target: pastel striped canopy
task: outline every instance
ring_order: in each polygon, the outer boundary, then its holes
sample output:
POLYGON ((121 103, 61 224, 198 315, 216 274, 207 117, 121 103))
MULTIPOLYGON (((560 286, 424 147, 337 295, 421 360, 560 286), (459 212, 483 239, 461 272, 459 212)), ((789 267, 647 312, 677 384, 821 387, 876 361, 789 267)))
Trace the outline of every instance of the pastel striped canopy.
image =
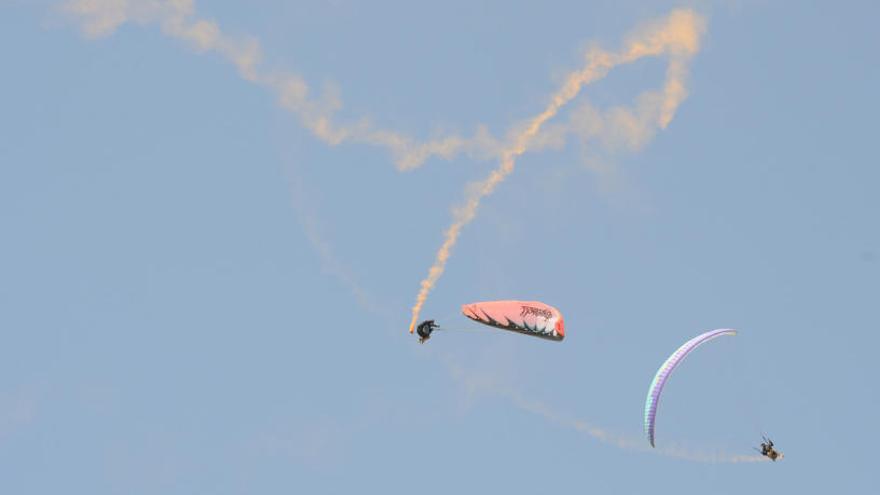
POLYGON ((689 340, 680 347, 660 366, 651 383, 646 400, 644 416, 644 427, 652 448, 655 446, 655 420, 660 396, 665 385, 674 369, 679 365, 688 354, 701 345, 722 335, 736 335, 736 330, 730 329, 717 329, 702 334, 689 340))

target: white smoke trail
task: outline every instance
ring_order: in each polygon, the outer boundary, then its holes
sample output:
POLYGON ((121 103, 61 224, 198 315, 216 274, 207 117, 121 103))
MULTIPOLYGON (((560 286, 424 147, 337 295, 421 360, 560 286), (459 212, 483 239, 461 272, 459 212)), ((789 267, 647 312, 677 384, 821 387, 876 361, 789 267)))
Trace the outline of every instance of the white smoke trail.
POLYGON ((559 425, 573 429, 605 444, 624 450, 654 454, 696 462, 711 463, 743 463, 762 462, 768 460, 760 455, 750 455, 732 454, 720 451, 714 452, 697 451, 683 446, 674 446, 658 448, 651 448, 644 438, 638 439, 622 435, 594 425, 587 421, 564 416, 543 403, 526 399, 518 393, 509 390, 502 394, 507 397, 520 409, 540 416, 547 420, 559 425))
POLYGON ((214 53, 232 64, 243 79, 268 89, 276 94, 279 104, 296 115, 303 126, 319 139, 332 146, 347 142, 371 145, 389 150, 399 170, 410 170, 418 167, 431 157, 451 158, 463 152, 477 158, 497 157, 500 143, 482 126, 469 138, 453 135, 421 142, 398 132, 377 127, 366 118, 345 126, 334 121, 334 115, 342 108, 342 102, 334 93, 328 92, 319 97, 310 96, 310 87, 301 76, 292 72, 261 70, 262 50, 259 42, 252 38, 235 38, 224 33, 216 22, 197 17, 193 0, 69 0, 61 5, 61 11, 79 21, 82 32, 89 38, 107 37, 125 23, 158 24, 166 35, 181 40, 199 53, 214 53))
POLYGON ((309 197, 297 175, 290 173, 288 177, 289 185, 293 193, 291 196, 299 222, 309 243, 317 253, 323 270, 337 279, 351 294, 361 308, 375 315, 387 318, 391 316, 387 310, 387 306, 379 303, 359 282, 349 268, 344 265, 336 255, 331 245, 321 231, 320 224, 317 213, 309 201, 309 197))

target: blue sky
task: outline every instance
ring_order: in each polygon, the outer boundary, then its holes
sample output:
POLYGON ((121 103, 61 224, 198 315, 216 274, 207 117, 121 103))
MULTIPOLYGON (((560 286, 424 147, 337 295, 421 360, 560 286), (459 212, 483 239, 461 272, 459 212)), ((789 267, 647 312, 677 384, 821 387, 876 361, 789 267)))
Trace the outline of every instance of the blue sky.
MULTIPOLYGON (((2 493, 238 493, 463 492, 736 493, 759 489, 786 493, 871 492, 879 390, 875 382, 880 276, 880 173, 874 148, 880 83, 874 3, 797 7, 767 2, 550 2, 538 7, 495 2, 450 2, 425 7, 407 2, 196 2, 190 19, 212 20, 229 39, 259 41, 262 71, 299 75, 316 96, 339 94, 338 122, 362 120, 421 140, 450 135, 472 136, 481 126, 498 139, 542 110, 591 45, 614 51, 640 26, 684 7, 706 20, 699 50, 688 63, 687 93, 670 123, 632 150, 570 136, 565 145, 527 152, 466 228, 422 315, 472 332, 441 333, 423 347, 407 332, 410 307, 468 182, 484 178, 498 161, 471 154, 429 158, 417 169, 401 172, 387 148, 354 142, 328 145, 266 87, 243 78, 226 56, 194 49, 147 14, 97 38, 83 34, 81 20, 52 2, 0 1, 0 51, 4 65, 0 96, 0 487, 2 493), (740 334, 702 347, 681 366, 664 393, 658 416, 657 443, 699 457, 747 455, 765 430, 787 456, 779 464, 701 462, 645 450, 640 415, 653 371, 678 345, 703 330, 733 326, 740 334), (541 299, 562 309, 567 337, 559 343, 477 329, 457 313, 461 303, 496 298, 541 299), (604 443, 574 427, 587 423, 626 444, 604 443)), ((564 124, 585 100, 602 109, 633 105, 638 94, 663 87, 666 62, 661 56, 618 67, 581 93, 551 124, 564 124)), ((138 7, 135 0, 94 5, 138 7)))

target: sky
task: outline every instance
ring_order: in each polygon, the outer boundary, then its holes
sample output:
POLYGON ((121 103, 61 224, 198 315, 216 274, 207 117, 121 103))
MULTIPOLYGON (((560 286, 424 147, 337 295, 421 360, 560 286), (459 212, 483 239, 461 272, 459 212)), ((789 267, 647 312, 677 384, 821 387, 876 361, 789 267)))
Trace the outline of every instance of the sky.
POLYGON ((451 493, 741 493, 758 489, 782 493, 872 493, 877 429, 880 310, 880 172, 875 152, 880 80, 875 2, 799 5, 760 1, 478 2, 324 1, 0 0, 0 331, 0 492, 22 494, 451 493), (542 300, 560 308, 566 320, 566 340, 553 342, 478 327, 458 313, 463 303, 494 299, 542 300), (665 388, 657 419, 657 449, 650 449, 641 426, 645 394, 657 367, 684 341, 712 328, 736 328, 739 335, 714 340, 687 358, 665 388), (452 224, 462 227, 419 315, 449 327, 422 346, 408 331, 413 305, 452 224), (753 462, 763 432, 786 454, 783 462, 753 462), (527 130, 577 78, 582 81, 531 135, 527 130), (503 170, 496 186, 484 190, 492 170, 503 170))

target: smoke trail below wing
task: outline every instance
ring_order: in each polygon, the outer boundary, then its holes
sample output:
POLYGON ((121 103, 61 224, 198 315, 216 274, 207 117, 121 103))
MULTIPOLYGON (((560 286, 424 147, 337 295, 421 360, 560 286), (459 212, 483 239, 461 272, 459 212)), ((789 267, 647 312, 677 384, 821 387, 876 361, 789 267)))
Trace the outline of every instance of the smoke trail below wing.
POLYGON ((534 415, 556 425, 587 436, 603 444, 622 450, 679 459, 693 462, 723 464, 764 462, 768 460, 760 455, 733 454, 722 450, 707 451, 679 445, 668 446, 656 449, 647 446, 641 437, 624 435, 596 425, 590 421, 565 414, 541 401, 530 399, 513 386, 505 383, 505 378, 491 373, 482 373, 464 368, 450 355, 443 353, 436 353, 437 357, 442 361, 453 379, 462 384, 470 395, 475 396, 479 395, 501 397, 509 401, 517 409, 534 415))
POLYGON ((697 450, 682 446, 673 446, 656 449, 645 446, 643 440, 619 434, 597 426, 585 420, 568 417, 558 413, 552 408, 543 403, 526 399, 521 395, 512 391, 508 391, 503 394, 519 409, 538 415, 551 422, 586 435, 605 444, 624 450, 649 454, 658 454, 662 456, 704 463, 744 463, 763 462, 768 460, 760 455, 751 455, 733 454, 721 451, 710 452, 697 450))

